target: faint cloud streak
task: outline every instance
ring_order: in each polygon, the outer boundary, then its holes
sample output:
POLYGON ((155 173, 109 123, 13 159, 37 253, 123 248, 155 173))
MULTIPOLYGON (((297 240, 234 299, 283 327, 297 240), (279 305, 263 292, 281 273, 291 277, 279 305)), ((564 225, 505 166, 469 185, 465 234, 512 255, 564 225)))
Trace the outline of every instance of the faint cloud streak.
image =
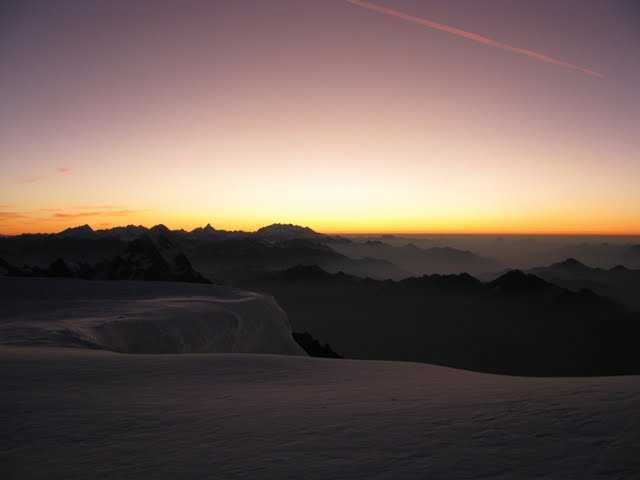
POLYGON ((442 31, 485 45, 518 54, 523 55, 538 61, 558 66, 579 72, 592 77, 603 78, 604 75, 595 71, 585 68, 530 50, 512 46, 481 35, 466 31, 447 25, 436 22, 423 18, 411 15, 383 6, 371 3, 361 0, 346 0, 348 3, 379 13, 398 18, 430 28, 442 31))
POLYGON ((131 215, 137 213, 133 210, 110 210, 106 211, 92 211, 88 212, 66 213, 54 213, 53 217, 60 219, 73 219, 89 217, 97 217, 101 216, 106 217, 122 217, 131 215))
POLYGON ((31 218, 29 216, 24 214, 24 213, 9 211, 2 211, 4 212, 0 212, 0 222, 3 222, 13 220, 18 220, 31 218))
MULTIPOLYGON (((46 180, 53 175, 30 175, 28 176, 23 176, 18 178, 19 183, 26 183, 30 184, 46 180)), ((70 175, 73 171, 67 167, 60 167, 55 170, 58 175, 70 175)))
POLYGON ((97 204, 99 205, 78 205, 71 208, 82 210, 126 210, 122 206, 109 204, 101 204, 103 205, 97 204))
POLYGON ((48 177, 44 176, 23 176, 18 178, 20 183, 25 183, 30 184, 45 180, 48 177))

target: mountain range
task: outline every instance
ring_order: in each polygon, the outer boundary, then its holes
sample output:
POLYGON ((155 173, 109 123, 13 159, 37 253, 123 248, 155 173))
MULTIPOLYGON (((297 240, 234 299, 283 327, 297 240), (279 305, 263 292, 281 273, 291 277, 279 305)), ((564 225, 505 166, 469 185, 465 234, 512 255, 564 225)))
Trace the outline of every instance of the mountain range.
POLYGON ((440 247, 422 248, 412 243, 408 243, 403 246, 395 246, 379 240, 369 240, 362 242, 351 242, 335 246, 340 253, 351 256, 363 256, 384 259, 415 275, 438 273, 444 274, 453 273, 479 273, 496 271, 505 267, 498 262, 489 258, 482 257, 470 251, 447 247, 440 247))
POLYGON ((210 279, 222 282, 230 282, 254 276, 263 272, 285 269, 298 265, 318 265, 330 272, 336 273, 340 271, 359 276, 381 279, 399 279, 426 273, 478 273, 497 270, 502 267, 499 263, 468 251, 445 247, 424 249, 411 244, 396 246, 374 241, 360 242, 343 237, 323 234, 306 227, 288 224, 273 224, 252 232, 217 230, 209 224, 191 231, 172 230, 162 224, 149 228, 133 225, 95 231, 88 225, 70 228, 56 234, 28 234, 0 238, 0 257, 15 265, 31 265, 45 268, 60 257, 68 262, 83 263, 92 265, 110 260, 124 252, 132 241, 144 236, 152 238, 162 237, 182 251, 196 269, 210 279))
POLYGON ((620 302, 632 309, 640 310, 640 269, 632 269, 619 265, 608 269, 591 267, 573 258, 544 267, 536 267, 527 271, 552 283, 572 290, 583 289, 589 289, 601 295, 607 296, 620 302))
POLYGON ((348 358, 417 361, 503 374, 542 376, 602 375, 640 372, 640 357, 636 345, 640 327, 640 316, 609 299, 588 290, 573 291, 553 284, 530 273, 515 270, 507 272, 491 282, 482 282, 467 274, 421 276, 399 281, 364 279, 342 273, 332 274, 317 267, 297 267, 244 283, 242 287, 272 295, 287 312, 295 331, 310 331, 316 337, 330 342, 335 351, 348 358))
POLYGON ((0 257, 14 266, 28 265, 44 269, 59 258, 71 263, 95 265, 111 261, 132 249, 131 243, 146 237, 152 239, 156 244, 170 242, 175 251, 179 250, 197 270, 210 279, 228 283, 237 279, 251 277, 258 273, 288 268, 300 264, 317 264, 330 271, 345 271, 356 275, 380 278, 399 278, 409 276, 408 272, 383 259, 364 257, 353 258, 337 252, 332 245, 349 243, 348 239, 318 233, 309 228, 292 225, 275 224, 251 232, 216 230, 210 225, 190 231, 172 230, 161 224, 150 228, 132 225, 103 230, 94 230, 87 225, 67 229, 57 234, 28 234, 0 238, 0 257))
POLYGON ((484 371, 526 375, 589 375, 640 372, 640 364, 634 343, 640 328, 638 297, 639 272, 620 266, 608 270, 589 267, 574 259, 526 271, 504 269, 485 282, 468 273, 498 267, 497 263, 468 251, 444 247, 422 248, 412 244, 393 246, 379 240, 361 242, 317 233, 307 227, 277 224, 251 232, 217 230, 210 225, 187 232, 158 225, 153 227, 129 226, 96 231, 85 225, 54 234, 24 235, 0 238, 0 274, 16 276, 69 277, 96 280, 145 280, 202 283, 223 283, 272 295, 287 313, 295 332, 301 332, 296 339, 310 354, 354 358, 419 361, 484 371), (445 273, 423 275, 413 273, 427 270, 445 273))
POLYGON ((6 275, 21 277, 52 277, 75 278, 98 280, 124 280, 167 281, 197 283, 211 283, 194 269, 188 259, 175 244, 162 235, 155 236, 144 234, 127 243, 120 253, 110 259, 99 262, 93 265, 83 262, 66 261, 62 258, 55 259, 48 267, 32 266, 25 265, 21 267, 15 266, 0 258, 0 267, 6 275))

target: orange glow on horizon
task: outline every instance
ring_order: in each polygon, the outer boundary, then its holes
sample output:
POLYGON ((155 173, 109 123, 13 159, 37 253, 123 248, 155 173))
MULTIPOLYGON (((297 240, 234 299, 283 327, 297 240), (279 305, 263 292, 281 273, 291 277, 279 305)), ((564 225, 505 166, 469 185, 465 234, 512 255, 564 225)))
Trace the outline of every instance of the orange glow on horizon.
POLYGON ((103 219, 95 221, 90 218, 85 220, 54 222, 49 221, 7 224, 3 224, 0 235, 13 235, 37 233, 57 233, 67 228, 88 224, 95 230, 100 230, 129 225, 140 225, 149 228, 161 223, 173 230, 190 230, 210 224, 218 230, 253 232, 264 226, 274 223, 283 223, 307 226, 320 233, 339 235, 369 235, 382 234, 405 235, 500 235, 573 236, 640 236, 640 226, 634 225, 586 226, 580 225, 568 226, 560 224, 542 226, 510 223, 500 225, 500 222, 467 222, 460 224, 427 222, 421 223, 382 221, 366 223, 334 222, 324 219, 311 220, 297 219, 285 219, 217 222, 212 218, 181 220, 179 216, 167 217, 167 221, 161 221, 162 216, 152 218, 146 216, 142 217, 127 218, 123 223, 115 219, 107 222, 103 219))

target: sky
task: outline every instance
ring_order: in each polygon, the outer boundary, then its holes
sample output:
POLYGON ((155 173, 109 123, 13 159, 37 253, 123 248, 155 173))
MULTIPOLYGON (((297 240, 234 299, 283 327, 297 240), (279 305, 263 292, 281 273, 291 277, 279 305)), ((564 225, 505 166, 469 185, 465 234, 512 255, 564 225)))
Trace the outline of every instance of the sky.
POLYGON ((298 0, 155 0, 130 2, 122 0, 11 0, 0 3, 0 234, 56 231, 83 223, 99 229, 128 224, 157 225, 189 229, 209 223, 218 228, 251 230, 274 222, 303 224, 327 232, 639 234, 640 226, 640 4, 635 0, 298 0))

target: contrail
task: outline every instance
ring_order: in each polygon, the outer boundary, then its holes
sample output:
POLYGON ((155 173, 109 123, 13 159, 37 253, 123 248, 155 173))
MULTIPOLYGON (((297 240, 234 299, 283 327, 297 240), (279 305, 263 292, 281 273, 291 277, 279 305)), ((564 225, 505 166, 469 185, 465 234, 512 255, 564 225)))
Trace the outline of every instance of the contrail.
POLYGON ((379 13, 395 17, 430 28, 440 30, 455 35, 489 46, 520 54, 539 61, 559 66, 586 74, 594 77, 603 78, 604 75, 589 69, 574 65, 537 52, 512 46, 475 33, 469 32, 450 26, 407 14, 387 7, 374 4, 361 0, 345 0, 349 3, 379 13))

